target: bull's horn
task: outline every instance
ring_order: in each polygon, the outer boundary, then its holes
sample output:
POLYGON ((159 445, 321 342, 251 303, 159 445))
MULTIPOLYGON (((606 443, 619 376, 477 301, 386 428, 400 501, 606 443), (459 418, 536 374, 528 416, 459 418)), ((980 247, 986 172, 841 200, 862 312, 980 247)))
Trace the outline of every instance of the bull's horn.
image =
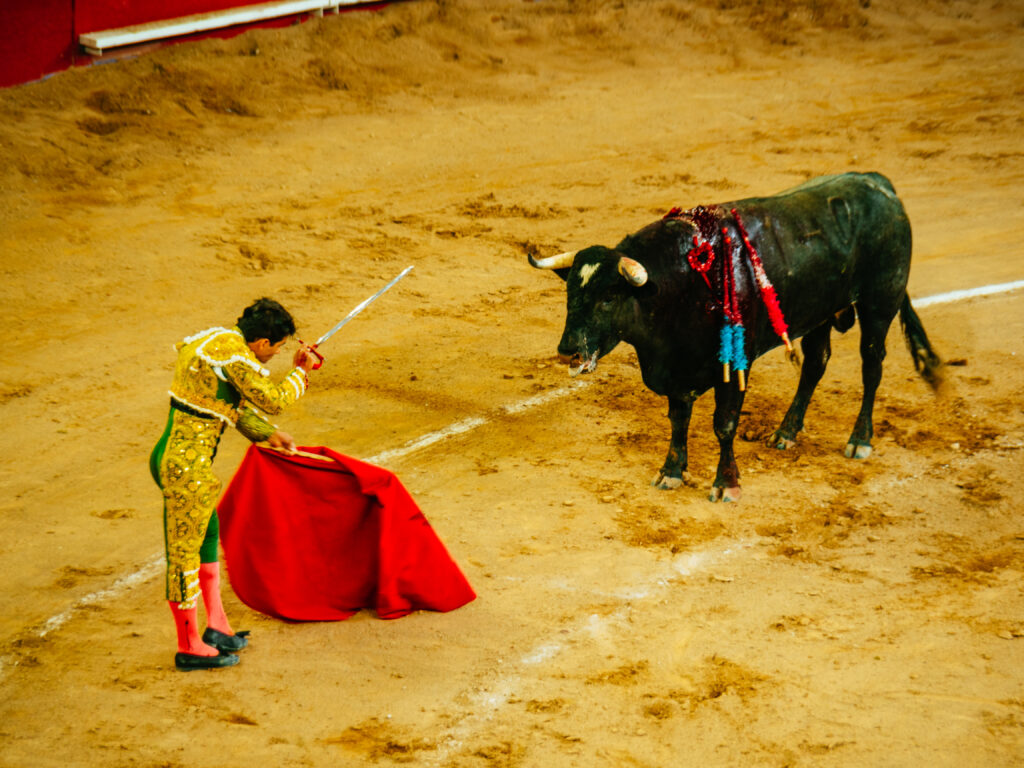
POLYGON ((528 255, 529 262, 534 267, 540 269, 555 269, 571 267, 577 252, 573 251, 558 254, 553 256, 535 259, 532 254, 528 255))
POLYGON ((628 257, 622 256, 619 261, 618 268, 619 273, 631 284, 636 287, 644 286, 648 279, 648 274, 645 268, 638 262, 628 257))

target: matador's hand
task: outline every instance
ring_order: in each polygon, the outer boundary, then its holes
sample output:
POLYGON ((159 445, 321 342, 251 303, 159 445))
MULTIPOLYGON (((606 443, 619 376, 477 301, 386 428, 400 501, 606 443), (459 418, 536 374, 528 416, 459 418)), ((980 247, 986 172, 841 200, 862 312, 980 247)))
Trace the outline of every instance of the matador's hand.
POLYGON ((317 359, 306 344, 301 344, 295 353, 293 360, 293 366, 300 367, 308 373, 316 368, 317 359))
POLYGON ((293 455, 296 451, 296 444, 294 439, 288 434, 280 431, 276 431, 266 440, 270 447, 293 455))

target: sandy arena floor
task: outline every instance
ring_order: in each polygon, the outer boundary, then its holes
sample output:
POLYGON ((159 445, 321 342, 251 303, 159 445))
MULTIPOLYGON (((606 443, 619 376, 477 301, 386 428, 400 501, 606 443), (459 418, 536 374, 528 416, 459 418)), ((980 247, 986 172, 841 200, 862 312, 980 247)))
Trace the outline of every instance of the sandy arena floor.
MULTIPOLYGON (((0 92, 0 259, 5 340, 0 372, 0 765, 196 768, 241 766, 868 766, 1018 766, 1024 763, 1024 373, 1024 291, 920 307, 919 315, 947 367, 947 390, 936 398, 916 373, 895 327, 876 411, 875 454, 862 463, 841 456, 860 398, 858 331, 834 337, 834 355, 795 450, 780 453, 763 445, 794 393, 797 377, 778 352, 756 363, 737 450, 745 496, 737 506, 706 502, 717 456, 707 396, 694 414, 689 455, 700 487, 661 493, 650 487, 668 443, 666 404, 643 387, 631 348, 619 347, 590 376, 571 381, 553 356, 564 318, 564 284, 529 267, 525 256, 615 242, 670 209, 776 192, 818 174, 873 169, 890 176, 915 226, 912 298, 1024 279, 1024 12, 1017 3, 923 0, 417 1, 288 28, 177 46, 0 92), (271 294, 295 312, 302 334, 314 337, 409 263, 415 272, 332 342, 309 395, 277 421, 302 442, 369 458, 456 425, 473 427, 389 459, 480 595, 453 614, 421 613, 387 623, 366 612, 344 623, 287 624, 252 612, 225 590, 234 625, 254 633, 236 669, 186 675, 173 670, 174 631, 163 597, 160 498, 145 463, 165 421, 174 341, 203 328, 232 322, 251 299, 271 294)), ((228 481, 247 444, 230 432, 216 463, 228 481)))

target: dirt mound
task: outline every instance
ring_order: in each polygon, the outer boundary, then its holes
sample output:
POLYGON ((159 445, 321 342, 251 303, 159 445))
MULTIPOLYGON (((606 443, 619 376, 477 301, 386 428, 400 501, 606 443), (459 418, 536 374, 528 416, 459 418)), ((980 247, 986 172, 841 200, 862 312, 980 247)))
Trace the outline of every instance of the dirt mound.
POLYGON ((810 31, 842 31, 848 43, 860 40, 872 26, 859 3, 798 0, 759 3, 646 1, 626 4, 606 0, 537 3, 510 11, 505 3, 426 1, 397 4, 385 13, 351 13, 287 29, 253 30, 228 40, 215 39, 176 45, 113 63, 69 71, 39 83, 0 91, 0 141, 15 161, 0 171, 0 184, 9 189, 28 181, 34 190, 114 189, 122 193, 137 188, 147 157, 178 161, 186 175, 188 158, 216 151, 224 132, 260 131, 267 122, 280 124, 330 113, 371 113, 409 116, 435 102, 465 99, 532 102, 545 96, 544 84, 536 81, 538 51, 557 56, 559 66, 571 71, 585 69, 591 56, 609 56, 629 67, 664 56, 678 60, 681 74, 701 58, 741 60, 746 50, 775 46, 823 45, 802 35, 810 31))

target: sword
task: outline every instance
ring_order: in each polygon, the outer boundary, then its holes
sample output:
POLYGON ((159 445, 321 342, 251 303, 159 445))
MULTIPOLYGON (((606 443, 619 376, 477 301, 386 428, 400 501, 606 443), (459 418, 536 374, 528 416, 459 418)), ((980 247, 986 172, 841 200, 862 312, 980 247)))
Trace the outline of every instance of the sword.
MULTIPOLYGON (((313 366, 313 370, 319 369, 324 361, 324 357, 317 351, 319 346, 328 340, 345 325, 354 318, 373 302, 390 289, 413 269, 414 265, 410 265, 386 285, 374 294, 363 301, 348 313, 349 314, 319 338, 315 344, 306 347, 319 361, 313 366)), ((305 345, 300 338, 299 343, 305 345)))

